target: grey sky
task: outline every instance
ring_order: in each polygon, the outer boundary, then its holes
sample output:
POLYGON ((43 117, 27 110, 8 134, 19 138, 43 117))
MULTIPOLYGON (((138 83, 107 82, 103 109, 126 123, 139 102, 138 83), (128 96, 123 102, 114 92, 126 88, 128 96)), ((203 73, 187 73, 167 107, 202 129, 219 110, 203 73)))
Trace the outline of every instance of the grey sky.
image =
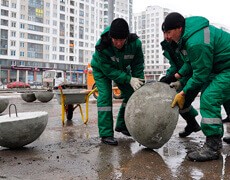
POLYGON ((212 0, 214 1, 208 0, 133 0, 134 13, 140 12, 145 10, 147 6, 152 6, 156 5, 173 10, 179 12, 184 15, 194 15, 203 16, 209 19, 211 21, 210 22, 224 25, 229 28, 230 28, 230 10, 228 3, 230 2, 227 0, 216 0, 218 1, 212 0))

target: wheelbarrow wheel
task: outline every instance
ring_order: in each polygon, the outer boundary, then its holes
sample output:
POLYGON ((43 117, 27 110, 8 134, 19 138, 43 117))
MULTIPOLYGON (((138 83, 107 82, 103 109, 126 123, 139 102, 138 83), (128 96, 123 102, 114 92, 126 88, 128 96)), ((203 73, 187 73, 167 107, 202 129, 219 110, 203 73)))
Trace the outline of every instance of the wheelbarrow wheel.
POLYGON ((67 106, 66 113, 67 120, 72 120, 73 116, 73 111, 74 109, 72 104, 71 104, 67 106))

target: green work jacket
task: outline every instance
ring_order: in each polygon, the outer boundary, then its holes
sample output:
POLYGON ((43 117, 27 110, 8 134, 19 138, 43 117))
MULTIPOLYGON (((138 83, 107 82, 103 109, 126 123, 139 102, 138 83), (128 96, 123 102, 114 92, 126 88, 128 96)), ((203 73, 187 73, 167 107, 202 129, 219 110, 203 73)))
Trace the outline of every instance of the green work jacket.
POLYGON ((194 16, 192 17, 186 18, 185 28, 183 33, 179 41, 178 45, 180 50, 184 56, 184 60, 191 65, 193 71, 193 75, 188 81, 183 89, 185 93, 189 90, 193 90, 197 88, 201 88, 204 83, 209 79, 211 74, 218 74, 225 70, 230 69, 230 34, 223 30, 209 24, 209 22, 206 18, 198 16, 194 16))
POLYGON ((117 83, 121 83, 121 84, 130 82, 131 77, 144 78, 144 57, 142 49, 142 44, 136 34, 129 34, 129 35, 125 44, 123 48, 119 50, 113 46, 111 38, 109 36, 109 28, 111 27, 107 27, 101 35, 101 37, 98 41, 95 47, 95 52, 93 55, 91 62, 91 66, 94 68, 100 69, 106 76, 117 83))

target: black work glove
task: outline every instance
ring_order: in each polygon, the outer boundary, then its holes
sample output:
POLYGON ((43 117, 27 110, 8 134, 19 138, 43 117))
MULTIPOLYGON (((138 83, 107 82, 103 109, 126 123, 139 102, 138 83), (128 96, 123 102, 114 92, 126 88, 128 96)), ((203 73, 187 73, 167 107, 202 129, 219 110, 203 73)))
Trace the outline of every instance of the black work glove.
POLYGON ((171 75, 164 76, 158 81, 169 84, 172 82, 176 82, 177 80, 174 75, 175 74, 171 75))

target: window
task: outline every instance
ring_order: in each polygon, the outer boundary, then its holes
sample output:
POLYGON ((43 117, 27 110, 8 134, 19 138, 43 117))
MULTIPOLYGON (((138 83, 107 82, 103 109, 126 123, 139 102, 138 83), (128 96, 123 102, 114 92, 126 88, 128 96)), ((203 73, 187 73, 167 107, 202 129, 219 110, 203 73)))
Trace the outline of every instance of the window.
POLYGON ((55 34, 57 34, 57 30, 55 29, 53 29, 53 34, 57 35, 55 34))
POLYGON ((79 62, 82 62, 83 64, 84 60, 83 62, 84 56, 83 52, 84 54, 83 50, 79 50, 79 62))
POLYGON ((56 60, 57 59, 57 55, 55 54, 53 54, 52 57, 53 60, 56 60))
POLYGON ((54 12, 53 15, 54 18, 57 18, 57 13, 54 12))
POLYGON ((60 14, 60 18, 61 20, 65 20, 65 15, 64 14, 60 14))
POLYGON ((79 47, 83 47, 83 42, 79 42, 79 47))
POLYGON ((46 16, 49 17, 50 16, 50 12, 48 11, 46 11, 46 16))
POLYGON ((21 58, 22 57, 26 56, 25 55, 25 54, 22 50, 20 53, 21 58))
POLYGON ((45 59, 48 60, 49 60, 49 54, 45 54, 45 59))
POLYGON ((49 50, 49 45, 45 45, 45 50, 49 50))
POLYGON ((16 41, 11 41, 11 46, 15 46, 14 47, 16 46, 16 41))
POLYGON ((20 47, 24 47, 24 45, 25 47, 24 42, 20 42, 20 47))
POLYGON ((11 16, 12 18, 16 18, 16 12, 11 12, 11 16))
POLYGON ((15 50, 11 50, 11 56, 16 56, 16 51, 15 50))
POLYGON ((16 9, 17 5, 16 7, 16 3, 13 3, 12 2, 11 7, 16 9))
POLYGON ((25 24, 22 24, 21 22, 20 27, 21 29, 25 29, 25 24))
POLYGON ((60 47, 59 50, 61 52, 65 52, 65 48, 64 47, 60 47))
POLYGON ((6 26, 8 26, 8 20, 1 19, 1 25, 6 26))
POLYGON ((59 40, 60 44, 64 44, 64 39, 61 39, 59 40))
POLYGON ((25 38, 25 33, 20 33, 20 38, 25 38))
POLYGON ((59 55, 59 60, 64 60, 64 55, 59 55))
POLYGON ((79 27, 79 38, 82 39, 84 38, 84 28, 83 27, 79 27))
POLYGON ((4 16, 8 16, 9 13, 8 10, 1 9, 1 15, 4 16))
POLYGON ((16 27, 16 22, 11 22, 11 27, 16 27))
POLYGON ((53 25, 56 26, 57 26, 57 21, 53 21, 53 25))
POLYGON ((25 19, 25 15, 21 14, 20 17, 21 19, 25 19))
POLYGON ((60 11, 66 12, 65 11, 65 6, 60 6, 60 11))
POLYGON ((25 6, 23 5, 21 5, 21 10, 24 11, 25 10, 25 6))
POLYGON ((20 66, 25 66, 25 61, 21 61, 19 62, 20 66))
POLYGON ((16 37, 16 32, 15 31, 11 31, 11 35, 12 37, 16 37))

